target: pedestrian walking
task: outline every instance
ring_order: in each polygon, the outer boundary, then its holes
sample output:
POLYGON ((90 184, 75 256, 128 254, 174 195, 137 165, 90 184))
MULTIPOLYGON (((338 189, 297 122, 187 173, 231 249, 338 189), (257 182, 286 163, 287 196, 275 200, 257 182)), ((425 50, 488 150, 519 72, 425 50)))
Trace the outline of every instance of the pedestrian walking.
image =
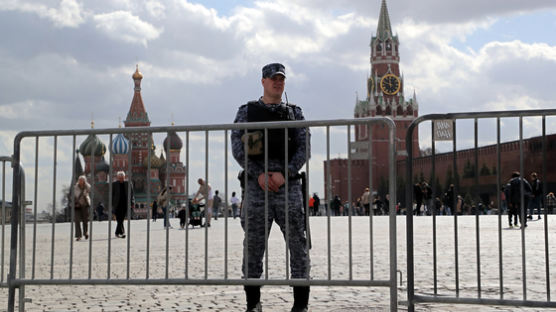
MULTIPOLYGON (((245 233, 244 242, 243 274, 248 278, 260 278, 263 270, 263 256, 265 252, 265 230, 269 233, 273 220, 279 225, 284 237, 289 243, 291 279, 309 279, 310 263, 307 245, 303 199, 299 170, 307 160, 306 147, 310 140, 307 128, 289 128, 286 139, 284 129, 269 129, 265 131, 257 130, 246 133, 242 130, 233 130, 231 135, 234 158, 245 171, 247 180, 241 218, 241 223, 245 233), (286 232, 286 193, 288 197, 288 232, 286 232), (268 229, 265 229, 265 200, 268 211, 268 229), (283 144, 288 139, 287 158, 285 156, 286 148, 283 144), (245 155, 244 145, 246 142, 250 147, 245 155), (286 192, 284 179, 288 179, 288 188, 286 192), (268 152, 266 156, 264 147, 267 140, 268 152), (287 175, 284 165, 287 160, 287 175), (246 156, 248 164, 245 166, 246 156), (267 137, 263 137, 266 132, 267 137)), ((285 122, 304 119, 301 108, 292 104, 282 102, 281 98, 285 84, 285 68, 282 64, 274 63, 263 66, 262 75, 263 97, 239 107, 234 123, 252 122, 279 121, 285 122)), ((310 290, 308 286, 293 286, 294 303, 291 312, 307 311, 310 290)), ((247 311, 262 311, 260 300, 260 286, 245 286, 247 311)))
POLYGON ((212 210, 213 200, 213 194, 212 187, 201 178, 198 179, 199 188, 193 198, 193 203, 195 204, 204 199, 205 201, 205 222, 202 226, 210 227, 211 225, 212 210))
POLYGON ((529 212, 528 219, 533 219, 534 209, 537 208, 538 219, 541 219, 541 207, 543 195, 542 183, 538 176, 536 172, 532 172, 530 176, 531 182, 530 184, 531 188, 531 198, 528 205, 529 207, 529 212))
MULTIPOLYGON (((506 186, 506 197, 508 202, 508 206, 511 212, 514 217, 514 224, 517 228, 517 221, 515 217, 517 215, 519 218, 520 223, 522 227, 527 227, 527 222, 525 216, 525 210, 528 203, 528 199, 531 195, 531 187, 527 180, 520 177, 520 173, 516 170, 512 175, 506 186), (522 203, 522 197, 523 199, 523 206, 522 203), (523 194, 522 191, 522 187, 523 189, 523 194)), ((509 216, 510 226, 512 226, 510 217, 509 216)))
POLYGON ((74 195, 75 199, 74 203, 75 209, 74 219, 75 223, 75 235, 76 241, 80 241, 83 235, 88 240, 88 224, 90 203, 90 199, 89 195, 90 191, 90 184, 86 182, 86 177, 83 175, 79 176, 77 183, 74 186, 74 195), (83 228, 81 230, 81 223, 83 228))
POLYGON ((370 211, 370 191, 368 187, 367 186, 364 190, 363 194, 361 196, 361 202, 364 208, 364 213, 365 215, 369 215, 370 211))
POLYGON ((155 199, 152 204, 152 210, 151 208, 152 216, 152 221, 155 222, 156 222, 158 215, 158 201, 159 200, 155 199))
POLYGON ((133 207, 134 203, 134 195, 133 188, 132 184, 125 180, 125 176, 126 176, 124 171, 117 171, 117 181, 112 183, 112 204, 116 218, 117 224, 115 233, 116 237, 121 238, 126 238, 125 231, 123 222, 126 216, 129 206, 129 208, 133 207))
POLYGON ((240 201, 236 196, 236 192, 232 192, 232 196, 230 200, 231 205, 232 209, 233 218, 235 219, 238 215, 238 210, 240 202, 240 201))
POLYGON ((180 228, 183 229, 185 228, 186 220, 186 208, 184 203, 181 207, 181 208, 178 213, 178 217, 180 221, 180 228))
POLYGON ((384 199, 383 210, 383 214, 385 215, 389 215, 390 203, 390 198, 389 194, 386 194, 384 199))
POLYGON ((222 201, 221 197, 219 195, 219 191, 217 190, 215 190, 213 198, 213 215, 215 220, 217 220, 220 212, 220 208, 222 201))
POLYGON ((553 192, 549 192, 547 196, 546 197, 546 209, 548 209, 548 213, 552 214, 554 209, 555 207, 556 209, 556 198, 553 192))
POLYGON ((333 217, 334 216, 339 216, 342 210, 342 206, 340 197, 338 196, 340 195, 335 195, 333 199, 330 204, 333 217))
POLYGON ((444 194, 444 214, 447 215, 451 215, 454 210, 454 201, 455 197, 454 196, 455 192, 454 187, 455 189, 454 184, 450 184, 448 189, 444 194))
POLYGON ((421 211, 421 206, 423 203, 423 196, 424 194, 420 183, 415 183, 413 189, 415 202, 416 204, 413 210, 413 214, 416 215, 420 215, 421 211))
POLYGON ((313 197, 313 214, 314 216, 319 215, 320 199, 316 192, 315 194, 314 192, 312 199, 313 197))
POLYGON ((102 202, 99 202, 96 208, 97 219, 98 221, 102 221, 104 219, 105 215, 104 211, 105 207, 102 202))
POLYGON ((163 187, 159 193, 157 197, 157 206, 162 208, 163 216, 164 221, 163 222, 164 228, 172 228, 170 223, 169 216, 169 212, 172 186, 168 187, 163 187))

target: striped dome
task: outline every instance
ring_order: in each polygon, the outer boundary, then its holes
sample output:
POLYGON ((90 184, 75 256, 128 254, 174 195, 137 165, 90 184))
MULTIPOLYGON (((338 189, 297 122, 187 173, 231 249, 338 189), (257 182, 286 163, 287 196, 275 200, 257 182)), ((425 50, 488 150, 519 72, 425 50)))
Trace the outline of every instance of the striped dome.
POLYGON ((120 133, 113 139, 112 146, 112 153, 117 154, 127 154, 129 151, 129 141, 120 133))

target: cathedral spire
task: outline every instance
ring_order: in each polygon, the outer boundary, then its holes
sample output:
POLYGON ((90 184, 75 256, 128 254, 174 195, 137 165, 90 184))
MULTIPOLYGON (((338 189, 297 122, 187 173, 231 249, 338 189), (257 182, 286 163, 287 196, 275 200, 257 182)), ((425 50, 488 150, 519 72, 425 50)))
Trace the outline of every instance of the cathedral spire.
POLYGON ((134 94, 130 108, 126 119, 124 123, 126 127, 133 126, 150 126, 150 121, 143 102, 141 94, 141 80, 143 79, 143 75, 139 72, 138 65, 136 65, 136 70, 132 76, 134 83, 134 94))
POLYGON ((377 27, 377 31, 376 38, 381 39, 379 40, 384 41, 388 38, 394 37, 393 36, 388 11, 386 3, 386 0, 382 0, 381 8, 377 27))

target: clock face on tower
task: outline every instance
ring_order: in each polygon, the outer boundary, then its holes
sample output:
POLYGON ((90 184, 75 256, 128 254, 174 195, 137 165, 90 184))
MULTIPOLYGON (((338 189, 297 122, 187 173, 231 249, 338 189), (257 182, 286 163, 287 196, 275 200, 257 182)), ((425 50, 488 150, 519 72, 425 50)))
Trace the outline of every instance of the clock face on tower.
POLYGON ((400 79, 396 76, 392 74, 387 74, 381 78, 380 85, 381 88, 384 93, 388 95, 393 95, 399 92, 401 86, 400 79))

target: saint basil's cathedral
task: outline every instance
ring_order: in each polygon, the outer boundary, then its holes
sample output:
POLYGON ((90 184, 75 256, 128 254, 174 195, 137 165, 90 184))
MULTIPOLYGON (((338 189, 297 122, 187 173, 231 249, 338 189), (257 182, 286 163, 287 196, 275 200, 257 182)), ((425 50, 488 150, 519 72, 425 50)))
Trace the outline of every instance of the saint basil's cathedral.
MULTIPOLYGON (((166 181, 172 188, 171 192, 173 205, 180 205, 186 201, 185 187, 186 169, 184 165, 180 160, 180 155, 183 145, 182 141, 175 132, 170 132, 163 142, 163 151, 160 156, 156 156, 152 135, 147 133, 118 134, 114 136, 110 145, 110 152, 112 156, 112 181, 116 181, 116 172, 125 171, 127 180, 131 176, 135 197, 135 207, 133 207, 133 216, 137 218, 143 218, 149 215, 149 209, 162 187, 166 186, 166 181), (169 151, 168 156, 163 154, 169 151)), ((78 152, 84 159, 86 167, 82 168, 79 154, 76 160, 76 175, 85 174, 93 189, 91 197, 94 209, 101 202, 105 207, 105 214, 108 210, 110 166, 105 157, 107 149, 105 144, 95 135, 89 135, 79 146, 78 152)), ((145 108, 141 94, 141 81, 143 77, 137 68, 132 77, 134 84, 134 93, 130 108, 124 123, 124 127, 149 127, 151 123, 145 108)))

